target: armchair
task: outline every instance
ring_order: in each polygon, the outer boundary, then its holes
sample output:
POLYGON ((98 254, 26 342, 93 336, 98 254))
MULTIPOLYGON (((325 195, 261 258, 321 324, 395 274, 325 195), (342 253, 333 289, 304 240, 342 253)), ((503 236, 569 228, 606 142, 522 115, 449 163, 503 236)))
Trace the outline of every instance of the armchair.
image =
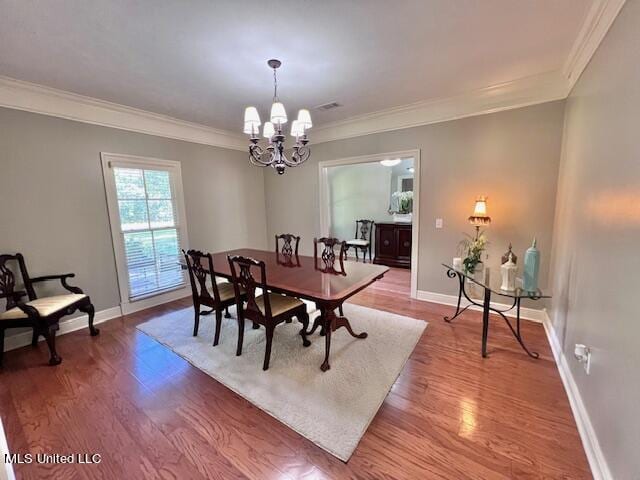
POLYGON ((87 314, 89 318, 89 327, 91 335, 95 336, 99 334, 99 330, 94 327, 95 310, 89 297, 79 288, 68 284, 66 279, 73 278, 75 274, 48 275, 33 278, 29 277, 24 258, 21 253, 13 255, 6 254, 0 255, 0 299, 6 299, 6 311, 0 313, 0 366, 2 365, 5 333, 6 329, 29 327, 33 329, 32 346, 36 346, 39 336, 44 336, 50 351, 49 365, 58 365, 62 360, 55 349, 55 335, 59 327, 59 319, 78 310, 87 314), (71 293, 38 298, 34 288, 34 284, 53 280, 59 280, 64 288, 71 293), (11 262, 16 262, 24 285, 24 291, 15 289, 16 281, 15 274, 6 265, 11 262), (22 300, 26 297, 27 301, 22 300))

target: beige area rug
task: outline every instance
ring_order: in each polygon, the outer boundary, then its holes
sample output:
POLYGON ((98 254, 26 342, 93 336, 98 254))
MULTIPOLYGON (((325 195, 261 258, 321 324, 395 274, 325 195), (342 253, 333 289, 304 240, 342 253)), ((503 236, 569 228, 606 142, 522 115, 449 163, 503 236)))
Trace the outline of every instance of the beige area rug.
POLYGON ((331 369, 324 373, 319 369, 324 357, 324 338, 316 333, 310 337, 313 345, 304 349, 299 333, 301 323, 280 324, 275 330, 269 371, 262 370, 265 347, 264 329, 252 330, 250 323, 245 327, 243 355, 236 358, 237 319, 223 319, 220 345, 212 347, 214 321, 212 315, 201 317, 199 337, 192 337, 193 320, 192 309, 186 309, 177 314, 160 317, 139 325, 138 329, 165 345, 192 364, 249 401, 338 458, 345 461, 349 459, 401 371, 427 325, 424 321, 346 303, 343 310, 356 332, 367 331, 369 336, 363 340, 352 338, 344 328, 332 334, 331 369))

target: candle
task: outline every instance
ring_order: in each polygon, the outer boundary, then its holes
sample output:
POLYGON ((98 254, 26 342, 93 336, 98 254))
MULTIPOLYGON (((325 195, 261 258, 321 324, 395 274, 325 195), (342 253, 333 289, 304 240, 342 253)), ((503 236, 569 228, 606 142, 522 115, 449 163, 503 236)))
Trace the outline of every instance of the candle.
POLYGON ((454 257, 453 260, 453 268, 457 270, 462 271, 463 267, 462 258, 458 257, 454 257))

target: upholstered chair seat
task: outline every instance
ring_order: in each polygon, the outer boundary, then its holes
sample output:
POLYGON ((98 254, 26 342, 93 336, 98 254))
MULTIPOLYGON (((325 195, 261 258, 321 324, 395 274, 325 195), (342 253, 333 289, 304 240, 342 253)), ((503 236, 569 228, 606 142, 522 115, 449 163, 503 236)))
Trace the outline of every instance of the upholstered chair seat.
POLYGON ((356 239, 346 241, 347 245, 358 246, 368 246, 370 242, 368 240, 356 239))
MULTIPOLYGON (((270 302, 272 315, 277 316, 284 314, 288 311, 298 309, 303 306, 306 310, 306 305, 300 300, 296 298, 272 293, 268 293, 270 302)), ((262 314, 265 315, 264 298, 264 294, 256 298, 256 303, 262 314)))
MULTIPOLYGON (((26 302, 26 305, 34 307, 38 312, 41 317, 45 317, 65 309, 71 305, 88 296, 84 294, 66 294, 64 295, 60 295, 41 298, 26 302)), ((5 320, 10 320, 28 318, 28 316, 24 311, 17 307, 14 307, 7 311, 0 313, 0 321, 5 320)))
MULTIPOLYGON (((222 283, 218 283, 218 288, 221 302, 226 302, 232 299, 235 301, 235 292, 233 284, 229 282, 222 283)), ((244 290, 240 291, 243 295, 244 290)))

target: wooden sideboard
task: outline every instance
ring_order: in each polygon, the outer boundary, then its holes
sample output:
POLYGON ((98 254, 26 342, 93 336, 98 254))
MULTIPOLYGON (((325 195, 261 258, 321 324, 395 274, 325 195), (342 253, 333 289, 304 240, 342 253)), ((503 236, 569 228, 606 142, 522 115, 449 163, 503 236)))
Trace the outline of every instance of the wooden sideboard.
POLYGON ((411 264, 412 240, 412 224, 408 223, 376 223, 375 228, 375 254, 374 263, 395 267, 410 268, 411 264))

